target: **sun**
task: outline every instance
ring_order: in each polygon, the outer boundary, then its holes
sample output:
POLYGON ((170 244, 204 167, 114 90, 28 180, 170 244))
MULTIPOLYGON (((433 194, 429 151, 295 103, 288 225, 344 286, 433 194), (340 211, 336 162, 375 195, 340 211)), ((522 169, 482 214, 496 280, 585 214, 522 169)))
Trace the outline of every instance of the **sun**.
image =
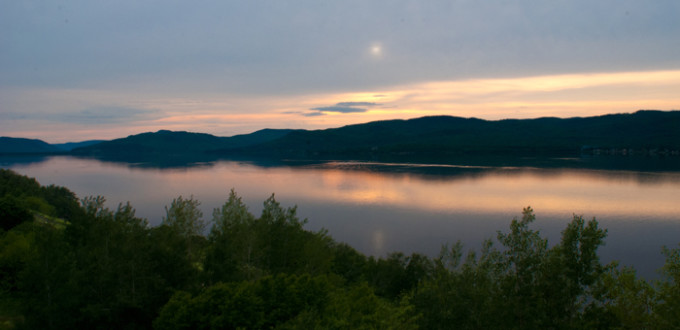
POLYGON ((378 43, 374 43, 370 48, 370 53, 373 57, 378 58, 382 57, 383 53, 383 49, 382 45, 378 43))

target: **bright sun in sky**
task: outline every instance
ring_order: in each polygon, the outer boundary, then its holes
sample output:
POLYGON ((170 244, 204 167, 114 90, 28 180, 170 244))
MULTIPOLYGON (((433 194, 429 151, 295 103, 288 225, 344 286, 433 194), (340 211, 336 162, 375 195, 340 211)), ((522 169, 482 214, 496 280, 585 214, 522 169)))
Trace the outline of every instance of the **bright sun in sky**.
POLYGON ((372 56, 377 58, 382 56, 383 50, 381 45, 379 44, 373 44, 370 49, 371 54, 372 56))

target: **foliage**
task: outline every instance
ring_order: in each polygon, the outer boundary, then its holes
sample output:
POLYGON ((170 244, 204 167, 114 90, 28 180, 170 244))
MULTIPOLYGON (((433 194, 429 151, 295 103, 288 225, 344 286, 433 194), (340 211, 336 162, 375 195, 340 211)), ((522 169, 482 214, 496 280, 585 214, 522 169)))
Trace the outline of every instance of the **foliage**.
POLYGON ((371 257, 365 266, 365 275, 366 279, 375 289, 378 295, 394 300, 416 288, 422 281, 430 277, 433 270, 433 263, 425 256, 415 253, 408 257, 398 252, 389 254, 386 259, 380 258, 378 259, 371 257))
POLYGON ((204 230, 207 225, 202 219, 203 215, 199 208, 200 202, 194 199, 193 196, 188 199, 184 199, 181 195, 179 197, 173 200, 170 207, 171 208, 165 207, 166 215, 163 219, 161 225, 165 225, 169 226, 179 233, 180 235, 185 237, 198 236, 202 235, 204 230))
MULTIPOLYGON (((462 263, 462 244, 457 244, 444 250, 437 262, 435 276, 420 287, 413 295, 412 301, 423 314, 421 325, 425 328, 446 328, 451 324, 458 324, 462 328, 582 328, 589 317, 596 318, 603 316, 585 312, 598 306, 595 293, 596 286, 603 277, 604 266, 600 265, 596 250, 603 242, 607 232, 599 228, 595 219, 586 223, 582 217, 576 215, 562 233, 561 242, 549 249, 547 239, 542 238, 539 232, 530 228, 530 224, 536 220, 532 208, 525 208, 521 219, 512 220, 509 233, 498 232, 497 238, 503 249, 494 249, 492 241, 485 242, 479 257, 471 251, 462 263)), ((615 288, 610 287, 607 293, 615 288)))
POLYGON ((159 316, 154 323, 154 327, 160 329, 263 329, 276 327, 284 329, 322 329, 335 328, 360 329, 415 328, 414 318, 411 314, 411 308, 406 305, 396 305, 376 296, 369 285, 365 283, 347 288, 339 287, 326 276, 294 275, 279 274, 275 276, 267 276, 254 281, 219 283, 207 288, 195 296, 185 292, 177 292, 161 311, 159 316))
POLYGON ((281 273, 298 274, 304 273, 315 274, 325 273, 330 267, 332 241, 324 231, 310 232, 302 229, 306 220, 298 220, 295 208, 282 208, 273 195, 265 201, 261 217, 256 219, 232 189, 228 201, 220 208, 213 211, 213 226, 209 235, 210 246, 206 252, 206 272, 211 283, 256 279, 262 276, 281 273))
MULTIPOLYGON (((0 197, 8 204, 10 209, 15 208, 21 208, 35 211, 56 217, 65 218, 69 218, 79 216, 82 212, 75 194, 66 188, 53 185, 47 186, 42 186, 34 179, 19 175, 10 170, 0 169, 0 197)), ((0 206, 3 210, 6 206, 0 206)))
POLYGON ((680 328, 680 248, 671 249, 667 247, 663 247, 663 253, 666 258, 666 262, 662 269, 665 280, 657 283, 658 289, 658 300, 654 308, 656 320, 662 327, 670 329, 676 329, 680 328))
POLYGON ((651 315, 651 309, 654 302, 655 289, 646 281, 637 277, 634 269, 626 267, 620 269, 616 267, 608 267, 594 290, 595 303, 587 307, 584 318, 588 326, 600 328, 605 327, 612 327, 636 329, 652 328, 651 315))
POLYGON ((379 121, 322 130, 304 131, 294 131, 278 139, 244 148, 236 148, 229 151, 264 157, 274 155, 278 158, 331 159, 343 158, 373 160, 377 157, 400 157, 399 159, 412 161, 424 157, 435 156, 440 162, 445 156, 476 155, 532 155, 574 156, 587 149, 631 149, 639 153, 647 153, 652 149, 678 150, 680 146, 680 132, 677 128, 680 123, 680 111, 639 111, 632 114, 619 114, 580 118, 546 118, 490 121, 473 118, 465 118, 446 116, 436 116, 402 120, 379 121))
POLYGON ((17 196, 31 196, 38 195, 40 192, 41 186, 35 179, 24 176, 7 169, 0 169, 0 196, 10 195, 17 196))
POLYGON ((169 208, 165 206, 166 215, 162 220, 160 228, 166 227, 180 240, 175 243, 180 245, 184 249, 183 254, 185 254, 188 261, 197 268, 201 268, 201 262, 203 258, 203 247, 206 243, 204 232, 207 224, 202 218, 203 214, 199 208, 200 202, 196 200, 192 196, 187 200, 180 196, 173 200, 169 208))
POLYGON ((0 229, 9 230, 23 222, 29 221, 33 219, 33 216, 28 208, 23 201, 18 198, 11 195, 0 197, 0 229))
POLYGON ((680 327, 680 248, 662 248, 667 260, 660 280, 650 283, 638 277, 632 268, 601 264, 597 252, 607 234, 594 219, 587 221, 576 214, 563 230, 560 241, 552 245, 531 226, 536 220, 532 208, 525 208, 521 218, 512 220, 507 232, 498 232, 495 240, 486 240, 479 251, 467 250, 459 243, 444 246, 436 259, 418 254, 391 253, 384 257, 367 257, 346 244, 336 242, 323 230, 314 232, 304 229, 306 221, 298 219, 295 207, 283 208, 273 195, 264 202, 262 214, 256 218, 233 189, 224 205, 214 211, 208 237, 197 199, 180 197, 172 201, 160 226, 150 228, 146 220, 136 217, 130 202, 108 209, 104 196, 88 197, 75 204, 75 196, 64 187, 42 187, 34 180, 0 169, 0 201, 7 230, 0 231, 0 322, 4 328, 146 328, 171 329, 200 328, 363 329, 437 329, 588 328, 667 329, 680 327), (7 214, 21 214, 21 220, 12 222, 7 214))

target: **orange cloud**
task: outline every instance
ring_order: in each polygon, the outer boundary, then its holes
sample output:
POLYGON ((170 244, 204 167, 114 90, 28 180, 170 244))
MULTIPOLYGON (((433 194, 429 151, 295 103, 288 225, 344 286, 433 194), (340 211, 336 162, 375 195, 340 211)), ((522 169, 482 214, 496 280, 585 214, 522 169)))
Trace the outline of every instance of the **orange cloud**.
POLYGON ((384 96, 380 103, 394 107, 371 111, 375 114, 418 115, 444 114, 489 119, 516 118, 525 118, 539 116, 552 116, 563 117, 596 115, 615 112, 630 112, 640 109, 680 109, 680 70, 670 71, 577 74, 571 74, 501 79, 479 79, 459 81, 445 81, 399 86, 391 89, 353 95, 343 94, 343 98, 372 100, 370 95, 380 94, 384 96))

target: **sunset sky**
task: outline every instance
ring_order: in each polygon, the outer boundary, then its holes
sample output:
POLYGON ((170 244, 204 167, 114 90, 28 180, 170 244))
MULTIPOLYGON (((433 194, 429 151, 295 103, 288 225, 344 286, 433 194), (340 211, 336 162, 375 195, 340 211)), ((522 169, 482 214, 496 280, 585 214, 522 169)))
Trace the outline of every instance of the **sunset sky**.
POLYGON ((680 0, 630 0, 484 1, 460 0, 432 1, 282 1, 136 1, 20 1, 0 0, 0 136, 38 138, 52 143, 113 138, 162 129, 194 131, 229 136, 267 128, 294 128, 317 129, 384 119, 403 119, 431 115, 448 115, 488 119, 586 116, 651 109, 680 110, 680 0))

